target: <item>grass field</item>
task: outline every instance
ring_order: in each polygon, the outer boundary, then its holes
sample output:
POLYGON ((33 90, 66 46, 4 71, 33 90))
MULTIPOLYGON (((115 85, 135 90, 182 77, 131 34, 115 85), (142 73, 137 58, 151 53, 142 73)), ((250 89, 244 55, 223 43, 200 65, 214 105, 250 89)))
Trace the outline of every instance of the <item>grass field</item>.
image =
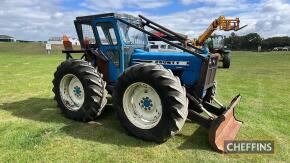
POLYGON ((239 161, 248 162, 289 162, 290 154, 290 53, 266 53, 244 52, 234 52, 232 58, 232 65, 230 69, 219 69, 217 74, 218 88, 218 98, 225 103, 230 101, 232 97, 240 93, 243 97, 237 110, 237 117, 245 122, 244 123, 236 139, 245 140, 270 139, 275 141, 276 151, 274 155, 225 155, 213 152, 207 141, 207 130, 193 123, 186 123, 181 133, 172 138, 164 144, 157 144, 143 141, 127 135, 119 123, 112 107, 108 105, 103 115, 93 123, 81 123, 64 118, 60 113, 53 100, 52 83, 53 74, 58 64, 65 59, 59 51, 54 51, 53 55, 48 56, 44 54, 43 45, 37 44, 0 44, 0 151, 0 162, 199 162, 235 162, 239 161))

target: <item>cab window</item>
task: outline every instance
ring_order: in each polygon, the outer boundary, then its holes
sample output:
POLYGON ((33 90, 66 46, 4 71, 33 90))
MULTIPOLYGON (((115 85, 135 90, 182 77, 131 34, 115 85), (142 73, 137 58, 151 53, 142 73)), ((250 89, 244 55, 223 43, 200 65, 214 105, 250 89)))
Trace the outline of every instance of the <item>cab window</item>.
POLYGON ((96 27, 98 34, 100 40, 99 40, 102 45, 117 45, 117 40, 115 32, 112 24, 110 23, 97 23, 96 27))
POLYGON ((150 48, 153 49, 158 49, 158 45, 150 45, 150 48))
POLYGON ((161 45, 161 49, 166 49, 166 45, 161 45))

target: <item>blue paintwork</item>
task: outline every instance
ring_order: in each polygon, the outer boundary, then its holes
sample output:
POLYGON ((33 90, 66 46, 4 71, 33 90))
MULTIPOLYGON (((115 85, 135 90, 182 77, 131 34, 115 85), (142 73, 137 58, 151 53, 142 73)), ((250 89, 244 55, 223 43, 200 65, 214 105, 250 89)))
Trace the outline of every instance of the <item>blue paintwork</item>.
MULTIPOLYGON (((118 67, 114 64, 112 60, 109 61, 109 79, 111 82, 115 82, 120 74, 123 72, 124 72, 125 67, 124 66, 124 53, 122 49, 123 49, 122 47, 124 46, 123 41, 120 36, 121 35, 119 29, 118 27, 117 29, 117 21, 115 18, 111 17, 112 18, 101 18, 95 19, 92 23, 93 30, 94 29, 96 29, 97 23, 101 23, 108 22, 112 23, 117 40, 117 45, 102 45, 98 34, 95 36, 99 46, 99 49, 105 54, 106 54, 108 50, 116 50, 119 54, 120 66, 118 67)), ((97 29, 96 32, 97 34, 97 29)))
MULTIPOLYGON (((119 56, 120 63, 120 67, 116 67, 112 60, 109 60, 109 84, 114 84, 117 80, 118 76, 124 72, 126 68, 141 62, 135 60, 148 60, 171 61, 180 61, 187 62, 189 65, 166 64, 162 64, 165 68, 180 72, 180 78, 182 83, 189 86, 192 86, 197 83, 200 79, 200 73, 202 62, 199 58, 191 54, 184 52, 148 52, 140 49, 140 45, 131 45, 133 44, 128 45, 124 40, 121 31, 119 27, 121 22, 119 22, 116 18, 112 17, 106 18, 99 18, 93 21, 92 25, 93 29, 96 29, 96 24, 102 22, 111 22, 113 26, 117 39, 118 45, 101 45, 99 36, 96 33, 96 39, 100 49, 105 55, 108 50, 114 49, 118 51, 120 58, 119 56), (129 46, 134 49, 132 54, 129 55, 124 53, 124 47, 128 48, 129 46)), ((204 56, 209 56, 208 48, 204 48, 202 52, 204 56)), ((201 95, 202 97, 205 91, 201 89, 201 95)), ((97 32, 97 30, 94 31, 97 32)), ((145 106, 145 100, 144 103, 145 106)))
POLYGON ((81 96, 81 91, 80 87, 76 86, 76 88, 75 86, 73 91, 77 96, 81 96))
POLYGON ((148 108, 148 106, 149 108, 151 104, 151 100, 149 99, 145 99, 143 102, 144 107, 148 108))
POLYGON ((194 56, 191 54, 184 52, 148 52, 138 49, 136 49, 133 54, 131 58, 131 65, 133 65, 139 63, 134 60, 152 60, 173 61, 181 61, 188 62, 190 63, 186 66, 178 65, 169 65, 163 64, 164 67, 173 71, 180 71, 182 72, 180 77, 183 84, 189 85, 193 85, 199 80, 201 64, 202 61, 198 58, 194 56))

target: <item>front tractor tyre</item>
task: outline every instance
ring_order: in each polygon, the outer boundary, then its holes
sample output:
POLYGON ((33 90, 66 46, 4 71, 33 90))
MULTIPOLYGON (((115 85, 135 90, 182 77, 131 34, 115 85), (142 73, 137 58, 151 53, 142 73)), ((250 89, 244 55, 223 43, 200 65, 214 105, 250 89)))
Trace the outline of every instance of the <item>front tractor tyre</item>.
POLYGON ((230 54, 226 53, 228 54, 223 54, 223 62, 222 60, 223 64, 223 68, 229 68, 231 63, 231 59, 230 54))
POLYGON ((166 69, 162 65, 150 64, 138 64, 129 68, 119 77, 113 96, 113 104, 122 125, 128 132, 135 136, 144 140, 153 141, 159 143, 166 141, 170 136, 180 131, 186 120, 188 112, 187 108, 188 104, 185 88, 181 86, 179 78, 175 77, 171 71, 166 69))
POLYGON ((98 71, 87 62, 82 60, 68 60, 61 63, 54 74, 53 87, 53 91, 55 95, 54 99, 56 100, 58 106, 63 114, 67 117, 74 120, 81 121, 85 122, 94 120, 100 115, 107 101, 106 97, 107 93, 106 88, 105 90, 106 84, 104 80, 103 82, 102 76, 98 71))

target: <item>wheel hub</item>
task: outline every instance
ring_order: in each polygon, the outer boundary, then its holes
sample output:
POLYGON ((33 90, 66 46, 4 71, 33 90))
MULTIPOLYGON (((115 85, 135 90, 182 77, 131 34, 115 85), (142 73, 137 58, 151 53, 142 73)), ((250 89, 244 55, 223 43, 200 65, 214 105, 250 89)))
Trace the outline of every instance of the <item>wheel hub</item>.
POLYGON ((152 109, 153 105, 152 100, 148 97, 143 97, 139 104, 140 106, 141 104, 142 109, 144 109, 146 111, 150 111, 152 109))
POLYGON ((75 75, 71 74, 67 74, 61 79, 60 86, 60 93, 61 99, 63 103, 69 110, 76 111, 80 109, 84 102, 84 90, 81 82, 75 75))
POLYGON ((153 87, 145 83, 140 82, 136 82, 136 83, 131 84, 125 91, 123 98, 123 105, 124 111, 130 122, 134 124, 136 126, 143 129, 148 129, 152 128, 158 124, 161 118, 162 114, 162 107, 161 100, 158 94, 153 87))
POLYGON ((73 90, 73 91, 75 95, 75 96, 80 97, 82 92, 80 87, 79 86, 75 86, 73 90))

